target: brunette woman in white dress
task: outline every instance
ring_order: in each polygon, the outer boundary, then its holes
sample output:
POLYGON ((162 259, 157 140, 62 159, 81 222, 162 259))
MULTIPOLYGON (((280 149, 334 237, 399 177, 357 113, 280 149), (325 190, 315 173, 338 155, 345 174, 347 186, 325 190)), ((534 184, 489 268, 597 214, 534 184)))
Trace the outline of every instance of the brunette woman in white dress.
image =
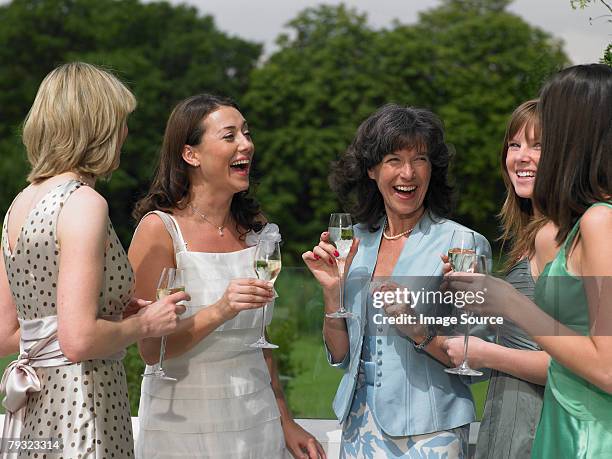
MULTIPOLYGON (((192 298, 176 333, 168 337, 163 369, 177 382, 153 378, 143 379, 139 414, 140 432, 137 442, 137 457, 149 459, 174 457, 191 458, 271 459, 285 457, 288 449, 294 457, 313 458, 326 457, 321 445, 292 419, 285 401, 270 351, 247 347, 259 337, 262 317, 261 307, 275 298, 272 284, 256 278, 253 267, 254 243, 265 222, 258 203, 249 193, 249 173, 254 153, 254 147, 247 124, 235 103, 222 97, 202 94, 183 100, 174 109, 168 121, 156 174, 148 194, 137 203, 134 216, 140 222, 130 246, 129 257, 136 275, 136 294, 153 300, 157 281, 163 267, 179 267, 186 273, 185 288, 192 298)), ((151 366, 159 361, 160 339, 146 339, 138 343, 142 357, 151 366)))

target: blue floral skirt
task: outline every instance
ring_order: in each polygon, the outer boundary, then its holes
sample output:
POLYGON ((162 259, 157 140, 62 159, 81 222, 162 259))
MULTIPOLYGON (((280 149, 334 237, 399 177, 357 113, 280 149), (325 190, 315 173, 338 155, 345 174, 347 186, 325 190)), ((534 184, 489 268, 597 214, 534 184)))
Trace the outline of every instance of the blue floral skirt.
POLYGON ((376 423, 371 410, 373 399, 374 387, 366 382, 364 374, 360 371, 357 383, 357 387, 349 415, 343 425, 341 445, 340 459, 384 459, 391 458, 414 459, 467 459, 469 431, 469 425, 449 430, 411 436, 393 437, 385 434, 376 423))

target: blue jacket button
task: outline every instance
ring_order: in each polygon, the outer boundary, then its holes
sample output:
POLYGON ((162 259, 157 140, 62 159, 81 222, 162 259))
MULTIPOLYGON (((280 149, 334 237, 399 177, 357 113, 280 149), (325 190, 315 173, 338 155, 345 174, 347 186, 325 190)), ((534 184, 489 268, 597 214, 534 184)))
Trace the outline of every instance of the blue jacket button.
POLYGON ((381 387, 381 382, 379 381, 380 382, 376 382, 376 387, 381 387))

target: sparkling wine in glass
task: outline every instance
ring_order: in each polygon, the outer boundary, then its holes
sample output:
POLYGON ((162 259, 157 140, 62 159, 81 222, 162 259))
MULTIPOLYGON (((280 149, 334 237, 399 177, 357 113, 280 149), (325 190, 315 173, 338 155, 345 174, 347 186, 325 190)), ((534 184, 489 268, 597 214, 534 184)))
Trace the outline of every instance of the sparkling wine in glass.
POLYGON ((330 241, 334 244, 339 254, 336 261, 339 277, 339 310, 325 315, 330 318, 352 318, 353 314, 347 311, 344 307, 344 270, 347 257, 353 242, 353 231, 351 217, 349 213, 332 213, 330 217, 328 232, 330 241))
MULTIPOLYGON (((281 270, 281 262, 280 243, 274 240, 263 238, 258 243, 255 252, 254 267, 258 278, 264 280, 274 283, 278 276, 281 270)), ((262 307, 262 317, 261 336, 257 341, 249 345, 249 347, 256 348, 265 348, 274 349, 279 347, 267 341, 265 335, 265 316, 267 304, 262 307)))
POLYGON ((474 256, 476 255, 475 246, 475 241, 474 232, 467 230, 454 230, 448 252, 448 256, 452 269, 456 272, 473 272, 474 256))
MULTIPOLYGON (((178 292, 185 291, 183 270, 174 268, 164 268, 161 273, 157 288, 156 294, 157 300, 163 299, 165 297, 178 292)), ((160 355, 160 360, 157 368, 150 372, 142 375, 144 377, 154 377, 160 379, 171 381, 176 381, 178 379, 168 376, 163 368, 163 364, 166 347, 167 336, 161 336, 160 355)))
MULTIPOLYGON (((454 230, 450 247, 448 250, 448 259, 454 271, 459 272, 470 273, 477 272, 479 265, 479 258, 476 254, 476 242, 473 231, 463 230, 454 230)), ((482 372, 473 369, 468 365, 467 354, 468 346, 470 335, 470 324, 466 322, 465 327, 466 329, 463 338, 463 361, 458 367, 452 368, 446 368, 443 370, 454 375, 473 376, 482 376, 482 372)), ((485 259, 485 270, 486 272, 486 256, 485 259)))

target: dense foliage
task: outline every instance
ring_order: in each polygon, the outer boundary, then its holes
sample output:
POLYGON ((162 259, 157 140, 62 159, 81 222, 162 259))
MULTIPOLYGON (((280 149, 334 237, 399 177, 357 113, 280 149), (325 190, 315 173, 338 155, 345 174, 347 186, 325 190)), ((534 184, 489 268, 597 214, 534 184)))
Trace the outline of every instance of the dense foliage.
POLYGON ((257 147, 256 170, 260 184, 256 191, 270 219, 278 222, 285 237, 285 262, 296 263, 301 250, 311 246, 327 223, 328 214, 340 207, 326 184, 330 162, 345 149, 360 122, 381 104, 391 101, 430 108, 441 116, 457 155, 453 171, 459 193, 458 219, 475 227, 492 239, 498 235, 494 216, 501 203, 502 189, 497 158, 506 118, 518 103, 536 95, 543 78, 568 62, 558 41, 505 10, 509 0, 445 0, 439 7, 422 13, 415 24, 396 23, 384 30, 370 27, 365 16, 344 6, 321 6, 301 12, 288 25, 286 34, 278 37, 278 50, 261 63, 261 46, 220 32, 210 16, 201 16, 194 8, 133 0, 14 0, 0 9, 0 214, 6 210, 15 193, 25 184, 26 162, 18 131, 43 76, 59 63, 78 59, 110 67, 134 90, 140 105, 129 121, 130 134, 124 148, 121 169, 99 188, 109 201, 112 219, 124 243, 128 244, 134 226, 129 215, 136 198, 144 192, 151 177, 166 119, 173 104, 185 96, 205 91, 229 94, 240 102, 251 125, 257 147))
POLYGON ((4 213, 15 193, 23 186, 27 168, 19 138, 19 128, 34 98, 38 86, 45 75, 57 65, 67 61, 82 60, 112 69, 135 92, 139 106, 129 120, 130 134, 123 150, 121 167, 110 180, 99 187, 110 203, 111 217, 123 242, 128 244, 134 227, 129 214, 136 198, 145 192, 152 175, 166 120, 173 105, 182 98, 204 91, 222 93, 239 99, 246 90, 250 73, 260 56, 262 46, 219 32, 211 16, 201 16, 194 7, 173 6, 166 2, 144 3, 134 0, 15 0, 8 5, 0 6, 0 147, 0 213, 4 213))
POLYGON ((329 164, 347 145, 360 122, 385 101, 427 107, 440 115, 445 123, 449 140, 456 150, 454 173, 459 194, 458 218, 494 239, 497 232, 495 214, 501 205, 503 188, 500 178, 498 158, 507 117, 519 103, 536 95, 543 79, 568 62, 559 43, 549 35, 504 10, 507 1, 448 0, 441 6, 423 13, 416 24, 404 25, 397 23, 389 29, 375 30, 368 26, 365 16, 344 7, 323 6, 305 11, 289 24, 289 33, 278 40, 279 49, 264 66, 253 71, 249 92, 244 98, 257 140, 260 167, 267 172, 260 186, 260 195, 273 219, 280 221, 290 238, 287 245, 291 253, 300 252, 312 244, 326 223, 328 214, 339 207, 325 182, 329 164))

